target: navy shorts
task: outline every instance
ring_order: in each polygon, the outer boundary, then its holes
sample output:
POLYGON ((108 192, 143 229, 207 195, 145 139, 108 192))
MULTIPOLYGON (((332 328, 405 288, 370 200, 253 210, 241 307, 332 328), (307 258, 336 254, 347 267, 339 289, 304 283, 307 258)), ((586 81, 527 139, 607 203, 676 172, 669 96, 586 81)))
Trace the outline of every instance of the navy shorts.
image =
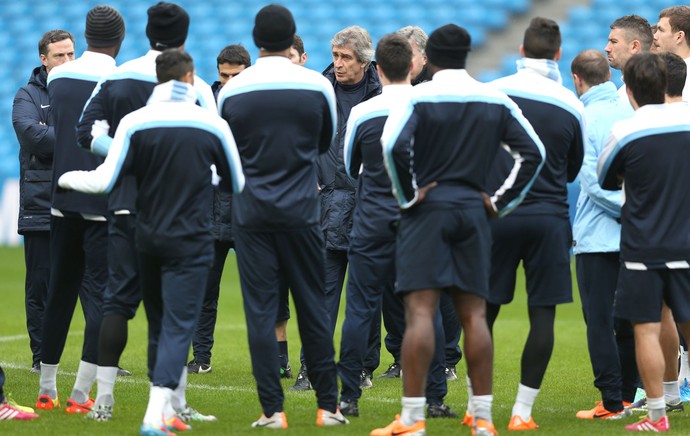
POLYGON ((512 215, 491 222, 492 237, 490 295, 487 302, 500 305, 509 303, 513 300, 516 283, 517 268, 522 260, 525 271, 528 306, 549 306, 572 302, 572 292, 570 254, 572 235, 570 223, 567 217, 546 216, 533 215, 529 216, 512 215))
POLYGON ((447 204, 427 203, 418 206, 402 214, 398 234, 396 250, 396 271, 397 283, 396 292, 400 293, 426 289, 455 289, 477 295, 485 299, 488 295, 488 287, 491 237, 486 210, 482 207, 459 207, 447 204))
POLYGON ((626 269, 625 264, 621 264, 614 305, 615 316, 635 322, 660 322, 662 305, 664 301, 672 311, 675 322, 680 323, 690 322, 690 269, 655 269, 643 271, 626 269))

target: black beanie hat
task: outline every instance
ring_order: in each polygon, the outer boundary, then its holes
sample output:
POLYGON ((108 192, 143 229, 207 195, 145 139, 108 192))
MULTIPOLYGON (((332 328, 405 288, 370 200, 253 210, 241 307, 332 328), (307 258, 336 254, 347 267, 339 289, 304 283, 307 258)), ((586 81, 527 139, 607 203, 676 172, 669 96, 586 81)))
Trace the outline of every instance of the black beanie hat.
POLYGON ((125 35, 125 26, 123 18, 117 10, 110 6, 104 5, 98 5, 88 12, 86 18, 86 26, 84 35, 89 47, 102 48, 115 46, 123 40, 125 35))
POLYGON ((146 34, 150 42, 151 47, 156 50, 163 50, 169 48, 177 48, 183 45, 187 38, 190 20, 187 12, 180 6, 174 3, 160 2, 148 9, 148 22, 146 28, 146 34))
POLYGON ((296 29, 295 23, 291 12, 286 8, 280 5, 275 4, 271 4, 261 9, 257 14, 255 18, 255 25, 253 31, 253 38, 256 45, 259 49, 271 52, 275 52, 284 50, 292 46, 296 29))
POLYGON ((467 54, 470 50, 471 38, 468 32, 463 28, 454 24, 448 24, 437 29, 429 36, 426 47, 426 51, 428 62, 440 68, 457 69, 465 68, 467 54))

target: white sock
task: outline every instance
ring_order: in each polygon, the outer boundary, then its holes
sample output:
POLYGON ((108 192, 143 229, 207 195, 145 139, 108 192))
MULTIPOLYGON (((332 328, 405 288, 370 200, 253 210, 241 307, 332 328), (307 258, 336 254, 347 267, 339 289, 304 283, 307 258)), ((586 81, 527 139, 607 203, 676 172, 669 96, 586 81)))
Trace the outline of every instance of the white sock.
POLYGON ((150 397, 144 419, 144 424, 149 424, 153 426, 159 427, 163 426, 164 410, 166 403, 170 404, 170 398, 172 395, 172 389, 163 387, 152 386, 150 392, 150 397))
POLYGON ((663 389, 664 399, 666 403, 671 404, 676 404, 680 402, 680 396, 679 385, 678 381, 667 382, 663 381, 663 389))
POLYGON ((74 386, 71 395, 71 399, 78 403, 85 403, 89 398, 89 393, 97 375, 97 365, 93 363, 89 363, 84 361, 80 361, 74 386))
POLYGON ((648 413, 649 419, 653 421, 657 421, 663 417, 666 413, 666 407, 665 402, 663 396, 658 398, 647 398, 648 413))
POLYGON ((57 393, 56 378, 59 364, 52 365, 41 362, 41 370, 39 386, 39 395, 47 394, 53 399, 57 398, 57 393))
POLYGON ((426 403, 426 397, 406 397, 402 396, 402 407, 401 420, 405 425, 410 426, 414 425, 415 422, 420 421, 425 421, 425 416, 424 411, 426 403))
POLYGON ((686 378, 690 380, 690 366, 688 360, 689 356, 688 355, 688 351, 681 346, 680 349, 680 367, 678 381, 682 384, 686 378))
POLYGON ((114 386, 118 371, 118 367, 103 367, 99 366, 97 369, 97 379, 98 393, 95 405, 103 405, 114 406, 114 386))
POLYGON ((188 371, 186 365, 183 369, 179 382, 178 387, 174 390, 171 398, 171 402, 172 406, 175 411, 182 411, 187 407, 186 396, 187 377, 188 371))
POLYGON ((528 421, 530 419, 533 406, 540 389, 531 388, 521 384, 519 384, 516 400, 512 410, 512 416, 519 415, 524 421, 528 421))
POLYGON ((467 414, 472 415, 474 414, 474 409, 472 403, 473 393, 472 384, 470 379, 469 376, 466 376, 467 386, 468 395, 467 414))
POLYGON ((491 411, 492 407, 493 395, 473 395, 472 400, 474 411, 474 418, 475 422, 480 419, 483 419, 490 423, 492 422, 492 413, 491 411))

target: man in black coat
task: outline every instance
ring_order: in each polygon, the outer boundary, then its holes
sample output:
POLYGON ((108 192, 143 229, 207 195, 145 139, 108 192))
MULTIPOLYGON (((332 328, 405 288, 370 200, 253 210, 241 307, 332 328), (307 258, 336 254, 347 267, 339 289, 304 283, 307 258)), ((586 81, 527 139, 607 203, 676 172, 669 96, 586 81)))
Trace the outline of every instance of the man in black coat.
MULTIPOLYGON (((355 203, 355 185, 346 173, 343 157, 343 147, 347 121, 352 107, 381 93, 382 88, 375 66, 372 62, 374 51, 370 35, 366 30, 358 26, 350 26, 336 33, 331 41, 333 63, 322 73, 332 84, 336 95, 338 124, 335 137, 327 153, 320 155, 317 161, 318 186, 321 202, 321 224, 326 242, 326 299, 324 303, 330 316, 329 326, 333 335, 335 328, 341 295, 347 268, 347 251, 349 247, 349 236, 352 226, 352 214, 355 203)), ((310 386, 303 356, 301 356, 301 369, 292 390, 309 390, 310 386)), ((366 361, 366 367, 378 367, 378 354, 373 365, 366 361)), ((367 380, 362 384, 366 387, 370 387, 371 375, 367 373, 367 380)))
POLYGON ((53 154, 55 135, 53 126, 48 125, 48 114, 50 107, 47 88, 47 75, 52 68, 75 59, 74 39, 70 32, 62 30, 52 30, 45 33, 38 44, 39 55, 42 65, 32 71, 28 84, 19 89, 14 99, 12 117, 13 126, 20 146, 20 209, 18 223, 18 233, 24 236, 26 275, 25 284, 25 299, 27 326, 33 358, 31 371, 35 373, 40 372, 40 361, 42 320, 50 272, 49 241, 50 219, 50 206, 53 154))

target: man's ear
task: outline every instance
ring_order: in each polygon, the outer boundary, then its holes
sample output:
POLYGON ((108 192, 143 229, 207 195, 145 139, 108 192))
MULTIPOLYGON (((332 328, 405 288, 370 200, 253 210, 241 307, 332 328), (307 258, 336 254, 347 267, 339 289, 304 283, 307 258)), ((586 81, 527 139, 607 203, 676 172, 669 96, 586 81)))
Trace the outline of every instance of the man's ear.
POLYGON ((193 85, 194 84, 194 80, 195 74, 194 70, 188 72, 183 75, 182 80, 183 82, 188 83, 193 85))

